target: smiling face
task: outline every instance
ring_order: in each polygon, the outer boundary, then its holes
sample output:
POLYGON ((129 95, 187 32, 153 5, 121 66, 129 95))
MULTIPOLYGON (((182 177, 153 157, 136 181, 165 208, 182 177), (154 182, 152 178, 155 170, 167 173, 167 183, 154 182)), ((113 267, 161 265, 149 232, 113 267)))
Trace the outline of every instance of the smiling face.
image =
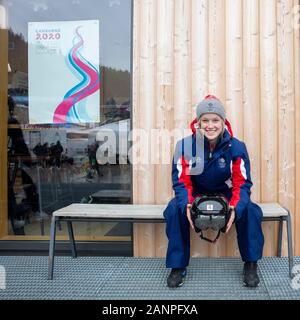
POLYGON ((211 113, 205 113, 207 114, 203 114, 198 122, 200 128, 204 130, 204 134, 207 139, 208 139, 210 143, 212 143, 216 142, 220 134, 223 132, 224 122, 222 118, 219 115, 211 113))

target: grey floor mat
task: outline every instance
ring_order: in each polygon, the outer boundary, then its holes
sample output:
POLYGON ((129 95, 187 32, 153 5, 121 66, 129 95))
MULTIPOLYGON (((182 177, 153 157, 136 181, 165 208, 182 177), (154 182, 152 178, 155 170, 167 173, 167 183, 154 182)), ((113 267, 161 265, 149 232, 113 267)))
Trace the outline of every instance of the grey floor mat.
MULTIPOLYGON (((0 300, 14 299, 44 299, 51 300, 62 299, 73 300, 96 299, 127 300, 131 299, 142 300, 158 300, 162 299, 183 300, 255 300, 300 299, 300 288, 296 289, 288 275, 288 263, 287 258, 263 258, 259 265, 259 271, 261 282, 259 287, 255 289, 247 288, 242 285, 242 274, 243 262, 237 258, 192 258, 184 285, 180 288, 170 289, 165 285, 169 270, 165 268, 165 260, 158 258, 106 257, 79 257, 75 259, 64 256, 55 257, 54 280, 47 280, 48 257, 42 256, 0 256, 0 266, 5 267, 6 277, 6 289, 0 289, 0 300)), ((295 257, 295 264, 300 264, 300 257, 295 257)))

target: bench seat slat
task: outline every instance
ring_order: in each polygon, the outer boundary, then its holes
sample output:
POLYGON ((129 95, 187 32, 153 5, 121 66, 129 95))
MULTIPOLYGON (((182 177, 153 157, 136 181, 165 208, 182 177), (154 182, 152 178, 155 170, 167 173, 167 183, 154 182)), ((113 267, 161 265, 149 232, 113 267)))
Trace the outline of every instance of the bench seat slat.
POLYGON ((258 204, 261 208, 263 212, 263 216, 266 217, 275 217, 286 216, 288 215, 288 211, 279 204, 277 203, 258 203, 258 204))
MULTIPOLYGON (((76 203, 60 209, 54 212, 53 215, 57 217, 80 217, 103 218, 118 218, 147 219, 163 219, 163 212, 167 205, 128 204, 86 204, 76 203)), ((264 217, 274 217, 287 216, 288 214, 287 210, 286 210, 277 203, 262 203, 258 204, 262 209, 264 217)))
POLYGON ((59 217, 80 217, 103 218, 116 218, 151 219, 163 219, 163 212, 166 206, 167 205, 148 205, 108 204, 73 204, 58 210, 53 213, 54 216, 59 217))

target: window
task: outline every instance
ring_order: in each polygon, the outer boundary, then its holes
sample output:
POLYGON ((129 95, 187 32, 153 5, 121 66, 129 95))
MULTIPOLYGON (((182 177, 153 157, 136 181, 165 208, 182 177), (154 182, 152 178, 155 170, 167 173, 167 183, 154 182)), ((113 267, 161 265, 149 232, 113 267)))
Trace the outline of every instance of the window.
MULTIPOLYGON (((8 175, 8 234, 13 239, 45 239, 49 234, 51 212, 71 203, 78 202, 105 203, 129 203, 131 199, 131 166, 128 162, 120 164, 117 147, 114 164, 103 164, 100 153, 96 151, 104 141, 98 141, 99 132, 109 129, 116 133, 117 138, 120 128, 130 131, 131 99, 131 0, 38 0, 34 1, 4 0, 0 3, 5 9, 8 20, 8 61, 10 68, 8 75, 8 175), (57 96, 63 101, 78 92, 77 100, 71 105, 64 122, 55 122, 51 116, 52 108, 58 103, 57 96), (90 80, 75 66, 77 58, 96 74, 99 87, 79 102, 79 93, 85 92, 90 80), (69 56, 73 45, 78 45, 80 36, 84 40, 84 33, 86 41, 77 51, 78 58, 69 56), (73 38, 70 30, 80 23, 80 32, 73 38), (83 109, 90 117, 79 117, 78 112, 84 114, 83 109), (69 46, 71 50, 65 51, 61 49, 69 46), (64 40, 59 42, 64 33, 64 40)), ((79 223, 74 227, 75 235, 84 240, 131 240, 131 226, 111 223, 87 224, 79 223)), ((57 238, 65 239, 67 234, 66 226, 62 226, 57 238)))

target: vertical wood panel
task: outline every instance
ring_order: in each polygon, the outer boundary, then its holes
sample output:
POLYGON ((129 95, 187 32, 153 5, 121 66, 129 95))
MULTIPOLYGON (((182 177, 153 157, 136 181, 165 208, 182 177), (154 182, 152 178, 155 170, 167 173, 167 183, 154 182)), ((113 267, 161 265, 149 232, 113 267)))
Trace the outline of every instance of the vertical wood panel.
MULTIPOLYGON (((138 76, 135 80, 139 82, 138 84, 137 103, 140 107, 135 109, 133 124, 133 129, 144 130, 143 138, 139 139, 137 143, 133 143, 133 154, 137 157, 133 159, 135 164, 133 167, 133 199, 134 203, 154 203, 155 198, 154 187, 154 168, 150 161, 150 142, 148 138, 151 131, 155 124, 155 114, 156 98, 155 91, 156 69, 156 14, 156 0, 149 0, 147 1, 138 1, 135 6, 136 20, 135 20, 137 31, 136 35, 138 43, 138 51, 135 51, 135 59, 137 62, 138 76), (142 157, 146 155, 144 162, 137 158, 142 157)), ((134 242, 134 253, 137 257, 142 253, 146 256, 155 256, 155 228, 153 224, 134 224, 133 238, 139 240, 134 242)))
POLYGON ((174 124, 174 128, 187 128, 192 117, 191 100, 191 87, 190 50, 190 14, 191 2, 184 0, 177 0, 175 1, 174 42, 174 124))
MULTIPOLYGON (((209 0, 192 0, 192 10, 191 18, 192 22, 191 33, 191 47, 192 79, 192 105, 194 106, 198 103, 207 95, 208 91, 208 4, 209 0)), ((195 113, 195 109, 193 109, 194 115, 195 113)))
MULTIPOLYGON (((169 133, 173 128, 173 81, 174 73, 173 69, 174 31, 174 0, 163 0, 157 2, 157 83, 156 92, 157 96, 156 115, 156 127, 159 131, 155 141, 152 141, 152 145, 156 147, 153 152, 158 156, 158 164, 155 164, 155 203, 162 204, 167 204, 173 195, 172 189, 170 184, 171 180, 171 166, 173 146, 169 133)), ((156 256, 164 257, 167 247, 167 242, 165 234, 165 224, 155 224, 155 242, 156 256)))
POLYGON ((260 78, 259 74, 260 70, 259 37, 259 4, 263 2, 257 0, 243 0, 243 33, 244 37, 243 52, 243 88, 244 110, 243 117, 244 121, 243 126, 243 136, 242 138, 246 144, 248 150, 251 166, 251 176, 253 181, 252 194, 252 201, 260 201, 260 137, 261 133, 260 126, 260 78))
MULTIPOLYGON (((293 0, 280 0, 278 3, 277 17, 278 31, 278 119, 279 117, 278 125, 279 145, 278 152, 279 150, 278 186, 279 202, 289 208, 294 214, 295 190, 295 126, 294 122, 295 114, 294 73, 294 35, 291 20, 291 15, 293 7, 293 0)), ((284 254, 287 253, 285 244, 284 254)))
POLYGON ((174 64, 173 54, 174 46, 173 40, 174 32, 174 0, 164 0, 158 1, 157 10, 157 75, 156 88, 157 102, 155 107, 156 109, 156 115, 155 128, 159 130, 156 139, 152 141, 152 145, 157 149, 152 150, 157 156, 156 174, 155 203, 166 203, 172 196, 172 189, 169 184, 171 180, 171 168, 170 164, 172 160, 172 145, 168 135, 169 131, 173 129, 173 84, 174 72, 173 68, 174 64))
MULTIPOLYGON (((232 126, 234 136, 240 139, 243 138, 243 40, 243 7, 242 0, 226 0, 226 77, 226 115, 232 126)), ((234 226, 223 240, 226 247, 222 250, 228 255, 238 255, 238 248, 236 238, 236 232, 234 226)))
POLYGON ((225 0, 209 0, 209 19, 208 23, 209 27, 209 44, 208 48, 209 60, 209 93, 216 95, 222 102, 226 101, 226 52, 225 31, 226 27, 225 20, 226 22, 225 11, 225 0))
MULTIPOLYGON (((192 60, 191 58, 192 70, 192 96, 193 114, 192 119, 195 115, 195 107, 208 93, 208 89, 209 85, 208 80, 208 73, 209 69, 208 60, 208 51, 209 47, 208 42, 208 10, 209 0, 192 0, 192 15, 191 17, 192 21, 191 36, 192 42, 191 46, 192 48, 191 52, 192 60)), ((205 256, 209 256, 209 248, 211 245, 207 242, 199 240, 199 236, 193 232, 191 232, 191 253, 193 257, 205 256)))
MULTIPOLYGON (((140 10, 141 12, 140 4, 141 0, 134 0, 133 5, 133 37, 132 41, 133 45, 133 56, 132 67, 133 71, 132 78, 132 114, 131 112, 132 120, 132 126, 131 130, 139 127, 139 119, 140 99, 139 101, 140 93, 140 67, 139 63, 140 39, 140 10)), ((143 251, 138 244, 138 242, 143 239, 139 239, 143 236, 138 232, 139 225, 133 223, 133 236, 132 236, 134 256, 138 256, 142 254, 143 251)), ((138 192, 137 192, 139 181, 137 173, 138 166, 134 164, 132 166, 132 181, 133 203, 138 203, 138 192)), ((134 153, 133 146, 130 152, 134 153)))
MULTIPOLYGON (((296 141, 296 187, 295 191, 296 197, 296 209, 295 207, 293 226, 294 226, 293 231, 295 243, 294 248, 295 253, 298 255, 300 254, 300 39, 299 20, 297 21, 294 20, 294 48, 295 70, 295 109, 296 141)), ((300 12, 299 9, 299 2, 298 0, 294 0, 294 5, 298 10, 294 10, 294 14, 299 17, 300 12)))
POLYGON ((8 226, 7 203, 7 111, 7 90, 8 58, 8 33, 6 29, 0 29, 0 95, 0 108, 1 112, 0 123, 0 156, 1 160, 0 169, 0 229, 0 238, 7 235, 8 226))
MULTIPOLYGON (((261 67, 260 90, 261 94, 260 98, 261 102, 261 135, 257 137, 261 139, 261 152, 262 156, 260 165, 261 169, 261 179, 262 183, 261 194, 261 202, 278 202, 278 187, 277 183, 278 179, 278 144, 277 133, 278 129, 277 98, 277 38, 276 21, 277 19, 276 0, 270 1, 260 1, 260 9, 261 17, 260 24, 260 53, 261 67)), ((264 232, 265 238, 264 255, 274 255, 276 251, 277 224, 269 222, 264 224, 264 232)))
MULTIPOLYGON (((209 29, 208 51, 209 59, 209 93, 215 95, 224 103, 226 100, 226 40, 225 36, 226 24, 226 9, 225 0, 209 0, 209 19, 208 23, 209 29)), ((222 234, 217 244, 209 246, 209 256, 220 256, 224 250, 224 238, 222 234)), ((209 231, 208 233, 210 237, 216 236, 214 232, 209 231)))
MULTIPOLYGON (((226 0, 226 75, 226 82, 225 86, 226 90, 226 113, 228 120, 229 118, 233 129, 234 136, 239 139, 243 139, 243 40, 243 9, 242 0, 226 0)), ((256 46, 251 49, 257 50, 256 46)))

